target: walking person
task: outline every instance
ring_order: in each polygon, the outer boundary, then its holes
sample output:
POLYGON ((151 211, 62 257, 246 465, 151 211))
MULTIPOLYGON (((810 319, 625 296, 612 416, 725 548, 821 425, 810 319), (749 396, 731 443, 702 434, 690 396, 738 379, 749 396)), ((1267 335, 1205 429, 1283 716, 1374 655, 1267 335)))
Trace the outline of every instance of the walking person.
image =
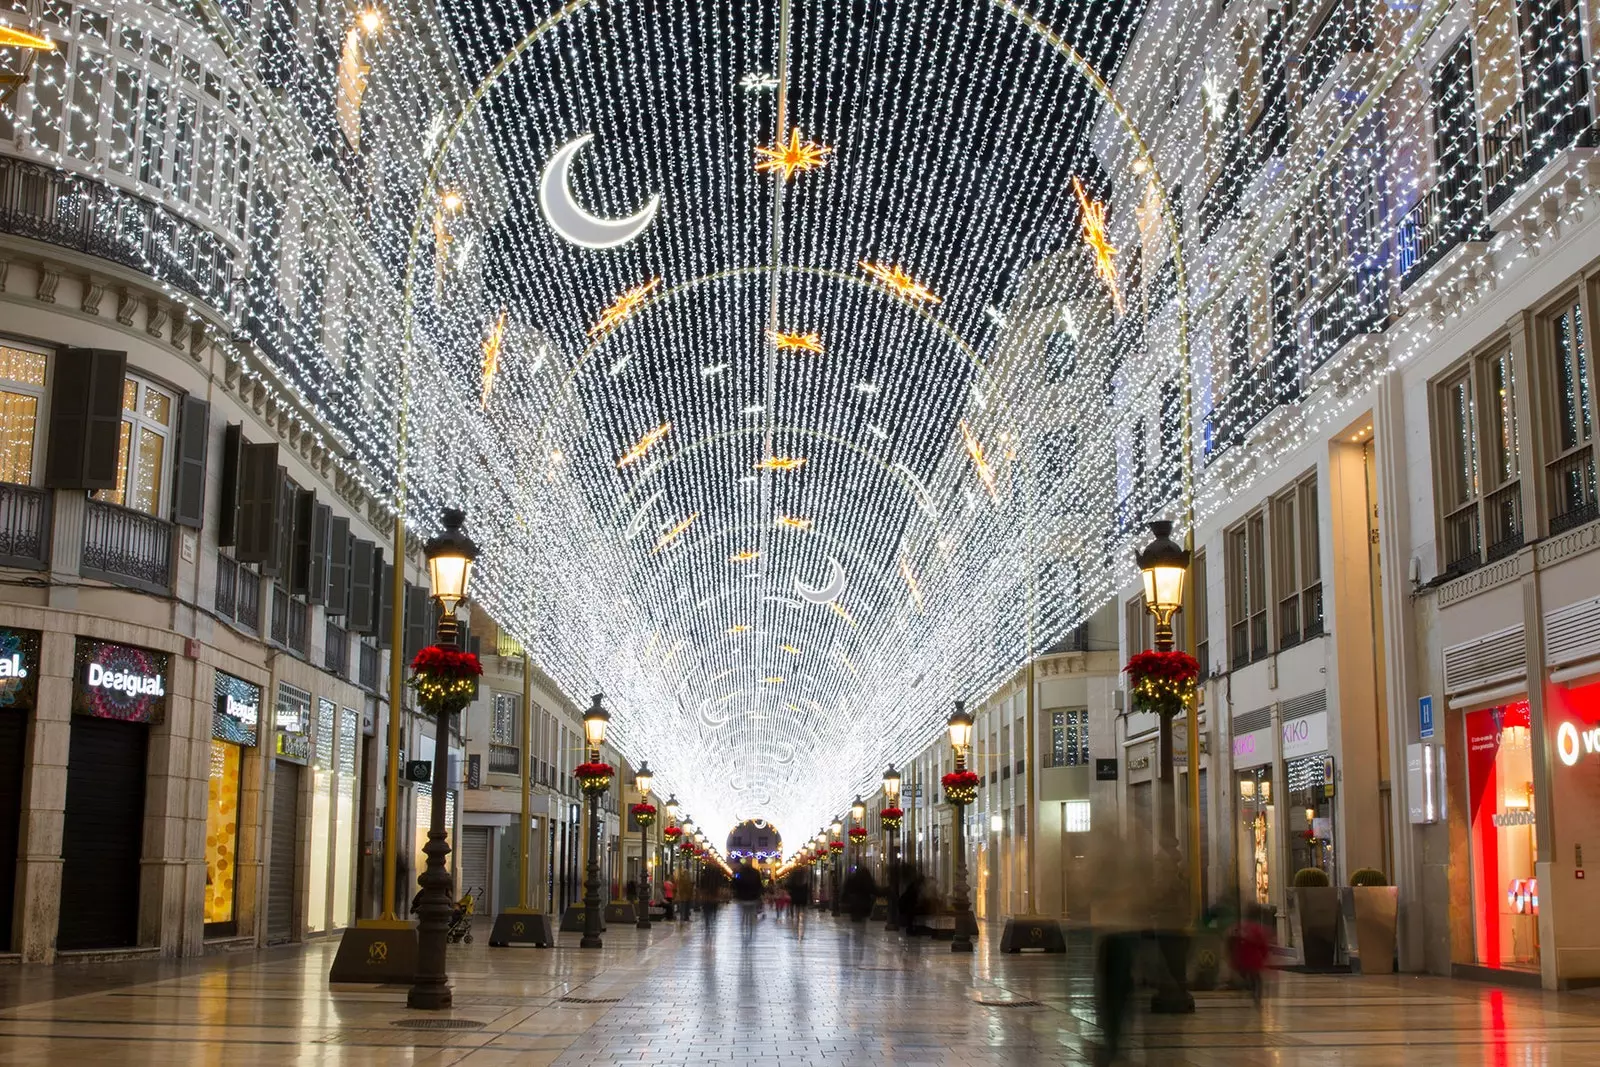
POLYGON ((697 894, 701 904, 704 933, 706 938, 711 939, 722 880, 720 875, 708 865, 702 870, 697 888, 697 894))
POLYGON ((763 888, 760 876, 747 857, 741 863, 733 878, 733 894, 740 908, 741 928, 743 939, 747 942, 753 937, 760 912, 763 888))

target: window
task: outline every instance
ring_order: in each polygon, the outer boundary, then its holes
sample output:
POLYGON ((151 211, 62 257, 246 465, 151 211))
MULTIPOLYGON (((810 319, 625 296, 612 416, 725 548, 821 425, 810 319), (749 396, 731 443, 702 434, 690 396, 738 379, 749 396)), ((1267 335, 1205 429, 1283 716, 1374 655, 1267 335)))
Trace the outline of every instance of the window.
POLYGON ((1154 642, 1153 617, 1148 610, 1143 595, 1141 594, 1125 603, 1125 614, 1128 655, 1152 648, 1154 642))
POLYGON ((1090 761, 1088 708, 1051 711, 1051 724, 1050 766, 1055 767, 1088 765, 1090 761))
POLYGON ((117 481, 115 489, 95 491, 94 498, 158 516, 164 505, 170 438, 172 433, 176 404, 172 393, 130 375, 125 381, 117 481))
POLYGON ((1484 545, 1491 561, 1516 550, 1523 542, 1514 360, 1508 344, 1503 339, 1445 379, 1438 388, 1435 413, 1442 468, 1438 489, 1443 520, 1441 532, 1445 573, 1463 573, 1485 561, 1484 545))
POLYGON ((1550 461, 1546 465, 1550 508, 1550 530, 1553 534, 1597 518, 1596 470, 1593 452, 1593 383, 1580 302, 1571 297, 1557 315, 1545 321, 1545 342, 1551 355, 1550 378, 1553 393, 1551 410, 1555 418, 1550 461))
POLYGON ((518 738, 521 700, 519 694, 497 691, 492 694, 489 757, 489 771, 497 773, 520 774, 518 738))
POLYGON ((1202 679, 1210 675, 1207 579, 1206 555, 1202 550, 1195 553, 1192 563, 1189 599, 1194 615, 1196 648, 1194 653, 1198 662, 1202 679))
POLYGON ((32 484, 39 411, 43 400, 46 376, 46 357, 41 353, 7 345, 0 345, 0 482, 24 485, 32 484))
POLYGON ((1274 577, 1278 606, 1278 640, 1280 650, 1292 647, 1304 640, 1321 634, 1323 621, 1316 478, 1312 475, 1272 500, 1274 577))
POLYGON ((1227 533, 1227 610, 1230 629, 1229 638, 1231 664, 1235 668, 1242 667, 1265 656, 1268 652, 1265 542, 1265 517, 1258 512, 1227 533))

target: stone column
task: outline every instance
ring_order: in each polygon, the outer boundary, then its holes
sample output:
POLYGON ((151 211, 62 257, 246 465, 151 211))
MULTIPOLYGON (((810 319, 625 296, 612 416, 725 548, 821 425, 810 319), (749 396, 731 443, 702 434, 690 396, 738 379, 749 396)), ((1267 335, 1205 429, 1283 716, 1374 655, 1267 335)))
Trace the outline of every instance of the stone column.
POLYGON ((74 636, 46 630, 42 638, 36 705, 25 761, 17 886, 20 922, 16 940, 24 963, 54 963, 62 869, 62 851, 71 719, 70 707, 74 649, 74 636))

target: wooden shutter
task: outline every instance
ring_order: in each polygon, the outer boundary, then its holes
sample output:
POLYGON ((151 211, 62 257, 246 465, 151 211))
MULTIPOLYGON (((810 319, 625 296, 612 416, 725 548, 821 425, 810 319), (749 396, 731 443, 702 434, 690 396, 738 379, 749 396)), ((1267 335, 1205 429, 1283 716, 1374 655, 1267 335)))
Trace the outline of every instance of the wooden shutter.
POLYGON ((309 593, 312 546, 313 523, 316 505, 314 491, 301 489, 296 485, 293 501, 293 516, 292 551, 287 572, 289 593, 305 596, 309 593))
POLYGON ((307 595, 309 603, 323 605, 328 600, 330 558, 332 549, 331 530, 331 506, 314 503, 311 517, 310 550, 307 595))
POLYGON ((277 473, 279 485, 277 501, 277 536, 270 573, 265 566, 262 571, 283 579, 285 588, 292 579, 295 539, 295 518, 299 487, 289 477, 286 468, 280 467, 277 473))
POLYGON ((404 628, 405 640, 404 655, 407 662, 414 658, 417 652, 428 644, 431 636, 430 622, 432 614, 430 610, 431 599, 427 589, 406 583, 404 628))
POLYGON ((219 546, 229 547, 236 544, 239 514, 240 474, 243 440, 241 424, 229 424, 225 430, 220 481, 219 519, 217 527, 217 542, 219 546))
POLYGON ((374 597, 380 606, 375 628, 371 631, 376 638, 379 648, 390 648, 394 620, 393 583, 394 574, 393 567, 380 565, 375 580, 378 587, 374 597))
POLYGON ((94 490, 115 488, 117 482, 123 387, 126 375, 126 352, 70 348, 58 350, 54 361, 47 440, 46 487, 53 488, 94 490))
POLYGON ((278 500, 281 484, 278 461, 278 447, 276 443, 257 444, 245 443, 241 447, 238 471, 238 509, 234 556, 241 562, 262 564, 262 573, 270 576, 276 574, 275 552, 278 541, 279 508, 278 500))
POLYGON ((197 397, 187 394, 181 400, 172 521, 178 525, 198 529, 203 526, 206 465, 209 429, 209 403, 197 397))
POLYGON ((328 583, 329 589, 326 609, 329 615, 346 616, 351 612, 352 572, 352 540, 349 530, 349 519, 341 516, 332 518, 330 522, 330 550, 328 562, 328 583))
POLYGON ((358 633, 367 633, 373 628, 375 614, 373 595, 375 591, 373 582, 375 546, 372 542, 361 539, 354 539, 350 559, 348 628, 358 633))

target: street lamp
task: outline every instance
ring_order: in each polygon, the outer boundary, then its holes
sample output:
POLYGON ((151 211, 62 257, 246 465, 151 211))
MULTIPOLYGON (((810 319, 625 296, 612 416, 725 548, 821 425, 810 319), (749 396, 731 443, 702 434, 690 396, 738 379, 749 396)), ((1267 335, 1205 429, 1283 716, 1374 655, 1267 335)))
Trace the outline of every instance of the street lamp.
POLYGON ((859 869, 862 863, 866 834, 864 823, 866 807, 863 799, 859 793, 851 805, 849 812, 853 823, 851 834, 851 840, 855 849, 855 868, 859 869))
MULTIPOLYGON (((1159 519, 1148 524, 1153 540, 1135 555, 1147 607, 1155 619, 1155 651, 1168 654, 1174 650, 1172 619, 1182 608, 1184 589, 1192 554, 1171 538, 1172 522, 1159 519)), ((1168 870, 1181 879, 1186 876, 1179 859, 1176 820, 1177 803, 1173 753, 1173 719, 1179 708, 1164 708, 1158 716, 1158 847, 1168 870)), ((1195 1010, 1192 995, 1186 990, 1187 935, 1173 931, 1157 937, 1168 964, 1168 980, 1156 991, 1151 1010, 1163 1012, 1186 1012, 1195 1010)), ((1183 709, 1192 740, 1197 727, 1194 702, 1186 700, 1183 709)), ((1198 859, 1198 841, 1190 840, 1191 870, 1186 877, 1194 878, 1193 869, 1198 859)), ((1187 770, 1193 782, 1200 769, 1192 762, 1187 770)))
MULTIPOLYGON (((610 774, 597 774, 583 779, 583 788, 588 801, 589 817, 589 838, 584 903, 584 931, 579 943, 581 948, 601 948, 602 908, 600 858, 601 838, 599 812, 600 797, 610 786, 610 774)), ((595 694, 582 722, 587 749, 586 766, 600 768, 600 751, 605 741, 610 715, 602 705, 603 695, 595 694)))
MULTIPOLYGON (((419 699, 435 714, 433 766, 430 779, 431 800, 425 869, 417 880, 421 890, 418 908, 418 963, 407 1001, 410 1008, 434 1010, 451 1008, 453 1000, 446 970, 447 929, 454 906, 453 879, 445 861, 450 852, 445 821, 450 723, 452 714, 464 707, 470 696, 455 687, 447 690, 436 684, 418 687, 419 699)), ((444 532, 426 541, 424 551, 430 577, 432 595, 441 608, 436 627, 435 643, 442 652, 457 653, 459 627, 453 611, 465 597, 477 547, 462 531, 464 512, 449 508, 443 514, 444 532)), ((396 804, 397 797, 389 796, 387 803, 396 804)))
POLYGON ((648 805, 648 800, 653 779, 653 775, 645 761, 636 772, 635 785, 640 797, 640 808, 636 810, 636 819, 639 823, 641 844, 638 895, 639 906, 636 925, 637 929, 650 930, 649 914, 651 886, 648 858, 648 826, 652 819, 649 813, 644 810, 648 805))
POLYGON ((839 861, 843 851, 842 844, 840 840, 843 827, 842 821, 836 818, 831 824, 829 828, 831 835, 829 849, 832 887, 831 900, 831 913, 835 918, 840 914, 839 899, 840 892, 839 861), (836 850, 832 847, 836 843, 841 844, 841 848, 836 850))
MULTIPOLYGON (((886 835, 886 847, 890 888, 887 913, 887 929, 896 929, 899 924, 898 908, 900 869, 900 862, 898 858, 901 818, 893 818, 892 826, 888 818, 884 819, 886 835)), ((899 800, 901 789, 901 776, 892 762, 884 773, 882 783, 887 809, 899 809, 899 800)))
MULTIPOLYGON (((972 920, 965 849, 965 823, 964 810, 973 795, 963 787, 963 791, 957 793, 947 786, 945 791, 954 808, 954 846, 955 850, 952 893, 955 916, 955 929, 952 941, 952 953, 972 952, 974 948, 969 932, 972 920)), ((954 756, 955 774, 966 772, 966 761, 973 725, 972 716, 966 712, 963 702, 957 700, 952 714, 947 722, 947 729, 954 756)))

